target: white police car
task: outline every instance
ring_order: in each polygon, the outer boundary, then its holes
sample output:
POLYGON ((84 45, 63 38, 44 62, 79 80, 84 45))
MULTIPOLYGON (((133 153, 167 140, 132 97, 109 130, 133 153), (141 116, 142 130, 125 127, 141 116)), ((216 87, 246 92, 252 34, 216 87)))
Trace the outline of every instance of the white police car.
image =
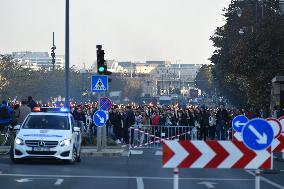
POLYGON ((64 160, 73 163, 76 161, 80 161, 81 141, 81 133, 80 128, 75 125, 77 125, 72 115, 67 109, 61 108, 39 108, 37 107, 33 110, 37 112, 31 112, 27 117, 24 122, 21 126, 16 126, 15 129, 19 129, 16 135, 14 143, 11 147, 10 156, 12 162, 16 163, 25 158, 52 158, 64 160))

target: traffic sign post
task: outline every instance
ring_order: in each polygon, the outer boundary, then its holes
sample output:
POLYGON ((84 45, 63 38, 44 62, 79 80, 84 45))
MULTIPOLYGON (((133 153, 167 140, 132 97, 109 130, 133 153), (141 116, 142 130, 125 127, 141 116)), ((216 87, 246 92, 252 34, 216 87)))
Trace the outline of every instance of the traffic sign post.
POLYGON ((246 146, 252 150, 264 150, 268 148, 271 144, 274 138, 274 134, 273 130, 271 126, 266 120, 257 118, 255 119, 253 119, 248 122, 243 129, 243 141, 246 146))
POLYGON ((274 133, 274 137, 275 139, 279 137, 282 133, 282 128, 281 124, 277 119, 273 118, 267 118, 267 120, 270 124, 272 127, 274 133))
POLYGON ((95 112, 93 116, 93 120, 96 126, 99 127, 105 126, 107 120, 107 116, 105 112, 101 110, 99 110, 95 112))
POLYGON ((235 117, 232 122, 232 126, 235 131, 241 133, 243 128, 249 120, 246 116, 242 115, 239 115, 235 117))
POLYGON ((283 116, 279 118, 279 121, 281 125, 282 129, 282 133, 276 140, 278 145, 277 146, 275 149, 275 152, 280 152, 283 154, 280 156, 283 156, 279 158, 278 161, 284 161, 284 116, 283 116))
POLYGON ((108 76, 104 75, 96 75, 92 76, 91 88, 92 92, 107 92, 108 90, 108 76))
POLYGON ((284 116, 283 116, 279 118, 279 121, 282 127, 282 131, 284 134, 284 116))
POLYGON ((232 136, 232 140, 236 140, 240 142, 244 141, 243 140, 242 133, 243 128, 249 120, 246 116, 242 115, 239 115, 235 117, 232 121, 232 127, 234 131, 232 136))
POLYGON ((112 103, 109 98, 105 97, 104 98, 100 98, 100 109, 105 111, 109 110, 112 106, 112 103))

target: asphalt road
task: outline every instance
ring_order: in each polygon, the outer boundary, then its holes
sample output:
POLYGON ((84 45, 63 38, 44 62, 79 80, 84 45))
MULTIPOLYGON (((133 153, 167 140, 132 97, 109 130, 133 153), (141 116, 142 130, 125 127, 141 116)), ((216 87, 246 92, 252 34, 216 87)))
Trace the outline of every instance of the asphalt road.
MULTIPOLYGON (((173 169, 163 169, 161 161, 161 152, 156 150, 139 150, 137 151, 131 151, 134 153, 129 157, 125 156, 121 157, 90 157, 82 158, 82 162, 71 165, 53 161, 29 161, 22 164, 12 164, 7 156, 0 156, 0 189, 32 189, 36 188, 43 189, 52 189, 56 188, 65 189, 87 189, 91 188, 96 189, 173 189, 173 169)), ((204 189, 208 188, 225 189, 247 189, 254 188, 254 178, 253 171, 221 169, 181 169, 180 174, 179 189, 204 189)), ((261 189, 284 189, 284 162, 274 162, 275 166, 283 171, 279 174, 262 174, 261 189)))

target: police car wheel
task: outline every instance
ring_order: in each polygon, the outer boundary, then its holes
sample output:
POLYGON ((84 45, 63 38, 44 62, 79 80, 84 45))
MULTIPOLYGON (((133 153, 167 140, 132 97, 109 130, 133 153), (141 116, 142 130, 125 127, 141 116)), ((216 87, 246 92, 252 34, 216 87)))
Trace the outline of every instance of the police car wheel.
POLYGON ((77 151, 75 147, 73 147, 71 158, 71 160, 69 160, 69 163, 73 164, 77 159, 77 151))
POLYGON ((14 157, 14 150, 13 145, 11 145, 10 150, 10 158, 12 162, 12 163, 16 164, 20 163, 20 160, 15 158, 14 157))

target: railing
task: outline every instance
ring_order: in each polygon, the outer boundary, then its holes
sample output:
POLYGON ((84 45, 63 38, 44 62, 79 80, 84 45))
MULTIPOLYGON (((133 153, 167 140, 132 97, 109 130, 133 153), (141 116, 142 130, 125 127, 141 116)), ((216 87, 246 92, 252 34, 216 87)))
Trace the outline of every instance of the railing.
MULTIPOLYGON (((161 148, 161 144, 163 140, 197 140, 201 138, 200 134, 200 130, 193 126, 165 126, 143 125, 135 125, 131 127, 130 126, 129 135, 129 143, 130 148, 161 148)), ((224 136, 223 135, 223 140, 231 140, 232 136, 231 129, 227 129, 222 131, 224 136)), ((209 129, 207 129, 207 140, 210 140, 209 133, 209 129)), ((218 140, 216 136, 216 130, 215 133, 214 140, 218 140)))
POLYGON ((157 148, 161 147, 161 142, 164 140, 176 140, 174 139, 183 140, 191 140, 197 139, 197 130, 192 126, 161 126, 147 125, 143 125, 139 126, 135 125, 135 126, 130 127, 129 135, 129 139, 130 147, 133 148, 157 148))

